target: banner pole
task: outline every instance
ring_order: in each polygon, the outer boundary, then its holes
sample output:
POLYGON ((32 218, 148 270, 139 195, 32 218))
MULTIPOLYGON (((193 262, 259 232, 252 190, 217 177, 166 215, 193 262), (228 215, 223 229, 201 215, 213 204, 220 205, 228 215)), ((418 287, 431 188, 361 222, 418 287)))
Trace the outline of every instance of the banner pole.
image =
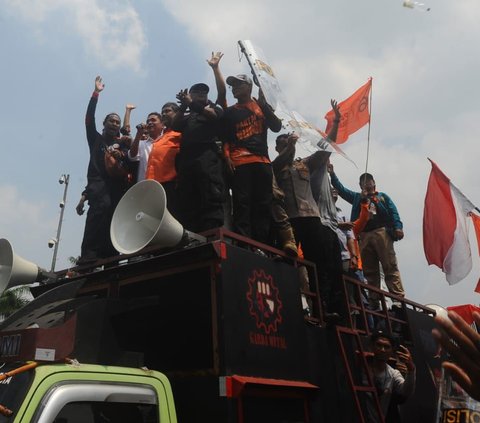
POLYGON ((369 97, 370 97, 369 102, 369 119, 368 123, 367 144, 367 154, 366 159, 365 172, 363 173, 367 173, 368 167, 369 156, 370 140, 371 117, 372 107, 372 101, 373 83, 373 79, 371 76, 370 79, 371 83, 369 97))

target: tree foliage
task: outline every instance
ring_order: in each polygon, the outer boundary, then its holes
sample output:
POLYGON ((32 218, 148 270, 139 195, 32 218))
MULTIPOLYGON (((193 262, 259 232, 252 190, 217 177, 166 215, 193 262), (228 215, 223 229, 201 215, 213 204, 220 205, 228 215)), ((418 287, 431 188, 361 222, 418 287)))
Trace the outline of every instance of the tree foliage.
POLYGON ((30 291, 28 286, 22 285, 24 286, 18 286, 5 290, 0 296, 0 317, 2 321, 24 306, 30 302, 28 295, 30 291))

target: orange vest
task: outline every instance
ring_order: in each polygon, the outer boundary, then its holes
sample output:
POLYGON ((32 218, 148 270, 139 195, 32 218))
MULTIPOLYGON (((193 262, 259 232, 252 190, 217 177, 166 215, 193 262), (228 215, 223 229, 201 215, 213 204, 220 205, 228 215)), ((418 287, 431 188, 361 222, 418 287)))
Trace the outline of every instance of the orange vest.
POLYGON ((171 181, 176 179, 177 175, 175 167, 175 160, 180 148, 181 134, 170 129, 166 129, 162 136, 161 136, 154 141, 149 157, 146 170, 145 179, 153 179, 161 183, 171 181))

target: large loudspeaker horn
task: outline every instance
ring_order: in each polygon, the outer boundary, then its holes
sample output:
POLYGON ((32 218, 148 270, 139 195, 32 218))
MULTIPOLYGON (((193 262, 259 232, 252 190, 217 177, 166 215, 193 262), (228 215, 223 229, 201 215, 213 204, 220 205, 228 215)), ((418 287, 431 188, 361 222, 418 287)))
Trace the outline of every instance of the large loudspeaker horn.
POLYGON ((121 199, 114 212, 110 228, 110 233, 112 244, 120 253, 131 254, 136 252, 149 245, 157 245, 161 247, 173 247, 179 244, 182 240, 184 233, 183 227, 168 211, 165 191, 160 183, 154 180, 144 180, 137 183, 128 190, 121 199))
POLYGON ((42 271, 37 265, 15 254, 9 241, 3 238, 0 241, 0 294, 5 290, 14 286, 30 284, 36 281, 40 278, 42 271))

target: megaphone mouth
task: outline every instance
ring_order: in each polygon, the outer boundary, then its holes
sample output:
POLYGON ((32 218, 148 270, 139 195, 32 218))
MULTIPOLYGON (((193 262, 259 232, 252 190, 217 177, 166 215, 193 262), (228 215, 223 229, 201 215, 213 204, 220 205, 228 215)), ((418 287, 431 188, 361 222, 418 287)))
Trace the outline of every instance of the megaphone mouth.
POLYGON ((2 280, 9 281, 11 277, 13 265, 14 258, 14 254, 13 249, 9 241, 5 239, 0 239, 0 249, 1 253, 0 262, 0 279, 2 280))
POLYGON ((5 290, 18 285, 26 285, 38 281, 41 271, 41 269, 35 264, 15 254, 13 248, 8 240, 2 238, 0 241, 0 294, 5 290))
POLYGON ((165 191, 162 185, 154 180, 143 180, 131 187, 123 196, 115 209, 110 229, 110 233, 113 246, 121 253, 128 254, 136 253, 150 244, 158 244, 164 247, 172 247, 178 245, 181 241, 184 233, 182 225, 170 214, 167 208, 167 200, 165 191))

